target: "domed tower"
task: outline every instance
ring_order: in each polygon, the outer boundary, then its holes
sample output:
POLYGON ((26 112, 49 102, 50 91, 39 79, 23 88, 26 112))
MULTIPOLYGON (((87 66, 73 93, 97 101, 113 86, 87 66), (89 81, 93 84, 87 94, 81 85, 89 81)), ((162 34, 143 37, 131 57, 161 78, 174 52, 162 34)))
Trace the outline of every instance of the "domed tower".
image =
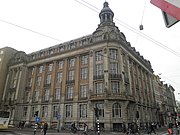
POLYGON ((113 12, 109 7, 109 6, 108 2, 104 2, 103 7, 103 8, 100 13, 99 15, 100 19, 100 25, 114 24, 113 21, 114 13, 113 12))

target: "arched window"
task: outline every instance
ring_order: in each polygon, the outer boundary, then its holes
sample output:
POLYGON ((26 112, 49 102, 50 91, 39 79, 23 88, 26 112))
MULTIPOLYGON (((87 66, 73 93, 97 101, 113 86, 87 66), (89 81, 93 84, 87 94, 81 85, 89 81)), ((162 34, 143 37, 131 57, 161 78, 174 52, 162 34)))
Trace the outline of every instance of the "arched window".
POLYGON ((114 103, 112 107, 112 116, 117 118, 118 116, 118 118, 121 117, 121 107, 119 103, 114 103))

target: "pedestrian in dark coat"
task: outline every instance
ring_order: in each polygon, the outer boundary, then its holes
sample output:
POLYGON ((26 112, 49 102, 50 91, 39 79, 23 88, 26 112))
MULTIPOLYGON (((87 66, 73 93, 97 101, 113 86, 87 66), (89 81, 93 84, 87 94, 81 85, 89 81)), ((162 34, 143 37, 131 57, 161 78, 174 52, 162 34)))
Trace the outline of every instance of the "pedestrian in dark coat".
POLYGON ((49 123, 45 122, 43 128, 44 135, 46 135, 46 133, 48 129, 48 124, 49 123))

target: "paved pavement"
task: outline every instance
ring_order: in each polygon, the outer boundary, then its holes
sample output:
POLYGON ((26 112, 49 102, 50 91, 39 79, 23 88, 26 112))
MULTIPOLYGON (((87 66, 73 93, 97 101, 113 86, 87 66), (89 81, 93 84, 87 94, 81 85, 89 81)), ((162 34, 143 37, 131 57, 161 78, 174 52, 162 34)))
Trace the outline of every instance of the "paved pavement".
MULTIPOLYGON (((9 130, 11 133, 2 134, 2 131, 1 133, 0 131, 0 135, 3 134, 1 135, 33 135, 33 129, 31 128, 25 128, 20 130, 16 128, 9 128, 9 130)), ((79 132, 74 134, 69 131, 63 131, 65 130, 58 132, 56 131, 58 130, 54 130, 51 129, 47 130, 47 135, 83 135, 82 132, 79 132)), ((156 130, 157 135, 168 135, 167 130, 167 129, 165 126, 164 128, 160 128, 156 130)), ((126 135, 126 134, 119 132, 101 132, 100 135, 126 135)), ((37 129, 36 135, 42 135, 41 130, 42 129, 37 129)), ((98 135, 92 131, 93 132, 89 132, 88 135, 98 135)), ((148 134, 144 131, 141 131, 141 135, 146 135, 148 134)))

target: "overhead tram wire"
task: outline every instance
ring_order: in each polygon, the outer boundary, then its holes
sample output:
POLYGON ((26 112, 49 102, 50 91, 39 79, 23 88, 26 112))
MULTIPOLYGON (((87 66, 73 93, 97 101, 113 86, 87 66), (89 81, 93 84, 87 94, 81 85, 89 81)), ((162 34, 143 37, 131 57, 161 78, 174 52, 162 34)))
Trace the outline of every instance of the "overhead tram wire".
MULTIPOLYGON (((164 49, 167 51, 168 51, 177 56, 180 57, 180 53, 177 52, 168 47, 156 40, 145 34, 141 32, 136 30, 136 29, 125 23, 121 21, 117 18, 113 18, 116 20, 115 22, 131 31, 150 41, 155 44, 164 49)), ((97 8, 91 4, 87 2, 84 1, 86 0, 80 0, 84 2, 84 3, 83 3, 77 0, 75 0, 76 2, 80 3, 80 4, 85 6, 86 7, 98 13, 100 12, 96 10, 99 8, 97 8), (84 4, 85 2, 87 4, 84 4), (89 7, 90 6, 92 7, 89 7)))
POLYGON ((60 42, 64 42, 62 40, 49 36, 36 31, 29 29, 24 27, 10 22, 0 19, 0 21, 8 24, 11 25, 15 26, 20 28, 31 32, 45 37, 55 40, 60 42))

